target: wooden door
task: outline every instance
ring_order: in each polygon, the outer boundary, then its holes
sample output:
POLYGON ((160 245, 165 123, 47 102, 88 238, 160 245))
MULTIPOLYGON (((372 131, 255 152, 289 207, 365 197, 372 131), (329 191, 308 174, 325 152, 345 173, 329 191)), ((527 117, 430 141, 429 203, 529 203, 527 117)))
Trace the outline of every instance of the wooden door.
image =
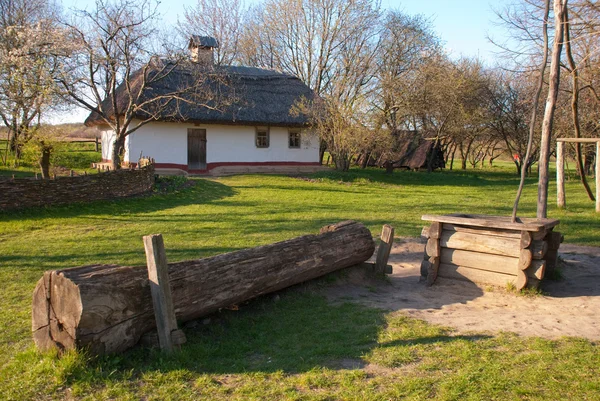
POLYGON ((188 168, 194 170, 198 169, 202 170, 206 169, 206 130, 193 128, 194 129, 188 129, 188 168))

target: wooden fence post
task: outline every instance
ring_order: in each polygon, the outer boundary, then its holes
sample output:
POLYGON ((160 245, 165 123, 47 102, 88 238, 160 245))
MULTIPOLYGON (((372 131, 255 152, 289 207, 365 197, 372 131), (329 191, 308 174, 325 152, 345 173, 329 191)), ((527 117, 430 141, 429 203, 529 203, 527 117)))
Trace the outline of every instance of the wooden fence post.
POLYGON ((557 180, 557 208, 564 208, 566 204, 565 194, 564 161, 564 142, 559 141, 557 144, 556 162, 557 180))
POLYGON ((427 285, 430 286, 436 281, 439 269, 441 252, 440 239, 442 232, 442 223, 438 222, 433 222, 429 228, 427 243, 425 247, 425 255, 427 255, 428 259, 422 263, 422 269, 424 264, 427 270, 427 285))
POLYGON ((148 272, 158 335, 159 343, 162 350, 168 352, 172 352, 174 348, 186 340, 173 341, 173 335, 180 337, 183 333, 178 330, 173 304, 170 285, 168 277, 168 269, 166 256, 163 239, 161 234, 143 236, 146 255, 148 272))
POLYGON ((95 151, 98 152, 99 150, 99 140, 97 136, 95 139, 95 151))
POLYGON ((381 237, 381 242, 378 248, 378 252, 376 257, 375 268, 375 273, 380 274, 385 274, 387 271, 387 264, 393 243, 394 233, 394 228, 386 223, 382 229, 381 237))

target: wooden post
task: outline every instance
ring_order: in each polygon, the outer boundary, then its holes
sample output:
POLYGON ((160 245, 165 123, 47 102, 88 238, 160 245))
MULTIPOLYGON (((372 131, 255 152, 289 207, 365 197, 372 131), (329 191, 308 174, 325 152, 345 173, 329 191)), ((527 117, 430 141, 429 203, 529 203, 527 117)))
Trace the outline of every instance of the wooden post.
POLYGON ((159 341, 160 346, 163 351, 172 352, 176 345, 172 338, 172 334, 178 331, 171 293, 168 275, 168 269, 166 256, 163 239, 161 234, 156 234, 143 237, 146 255, 149 280, 159 341))
POLYGON ((95 139, 95 151, 98 152, 99 150, 99 140, 97 136, 95 139))
POLYGON ((378 249, 375 266, 375 273, 380 274, 385 274, 387 264, 393 243, 394 233, 394 228, 386 223, 382 229, 381 238, 381 242, 378 249))
POLYGON ((564 142, 557 142, 556 166, 557 176, 557 208, 564 208, 566 205, 564 181, 564 142))
POLYGON ((440 239, 442 231, 442 223, 438 222, 433 222, 429 229, 429 237, 425 249, 425 253, 428 257, 428 260, 424 264, 427 270, 427 285, 431 286, 437 279, 440 262, 440 256, 441 252, 440 239))
POLYGON ((531 234, 527 231, 521 231, 520 248, 518 267, 515 273, 516 273, 517 278, 515 283, 517 290, 521 290, 527 286, 528 282, 528 278, 525 272, 530 266, 532 261, 533 257, 532 251, 528 248, 532 243, 532 238, 531 234))
POLYGON ((70 177, 74 177, 74 171, 72 170, 70 170, 70 177))
POLYGON ((596 166, 595 172, 596 194, 596 212, 600 214, 600 141, 596 142, 596 162, 595 160, 596 166))
POLYGON ((550 232, 547 239, 548 245, 548 251, 543 259, 546 261, 546 274, 553 274, 558 262, 558 250, 564 238, 560 232, 550 232))

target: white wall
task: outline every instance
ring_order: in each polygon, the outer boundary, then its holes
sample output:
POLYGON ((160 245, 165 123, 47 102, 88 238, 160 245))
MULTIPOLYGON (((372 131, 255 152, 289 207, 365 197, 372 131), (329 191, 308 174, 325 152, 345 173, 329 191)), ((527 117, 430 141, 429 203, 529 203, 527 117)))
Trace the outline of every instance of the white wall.
MULTIPOLYGON (((107 160, 112 160, 112 156, 113 146, 116 136, 114 131, 107 128, 102 130, 101 131, 101 141, 102 155, 102 159, 107 160)), ((129 157, 129 153, 130 141, 128 136, 125 141, 124 161, 130 161, 129 157)), ((134 160, 137 161, 137 156, 134 160)))
POLYGON ((129 136, 129 146, 126 146, 134 162, 141 154, 155 159, 157 163, 169 163, 187 165, 187 128, 194 128, 207 129, 207 163, 232 162, 319 162, 319 142, 317 137, 303 130, 301 135, 302 144, 300 149, 289 149, 288 144, 288 128, 270 127, 270 146, 266 148, 256 148, 255 143, 255 126, 199 125, 176 123, 151 123, 142 127, 129 136))
POLYGON ((113 144, 115 140, 115 132, 109 129, 105 129, 101 131, 101 141, 102 159, 107 160, 112 160, 112 152, 113 144))

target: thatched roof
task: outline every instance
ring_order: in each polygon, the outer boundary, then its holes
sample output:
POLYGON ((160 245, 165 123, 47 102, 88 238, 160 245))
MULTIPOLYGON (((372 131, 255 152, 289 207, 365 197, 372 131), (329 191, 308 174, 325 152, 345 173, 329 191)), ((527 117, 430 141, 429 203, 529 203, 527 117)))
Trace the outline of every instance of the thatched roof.
MULTIPOLYGON (((154 111, 140 111, 135 117, 147 119, 151 112, 155 121, 169 121, 245 125, 260 125, 300 127, 308 124, 308 117, 301 113, 292 113, 295 104, 304 100, 313 100, 315 95, 301 80, 294 76, 273 70, 236 66, 201 66, 196 63, 188 62, 177 66, 172 72, 143 92, 138 104, 145 100, 170 93, 186 86, 193 85, 199 74, 204 74, 203 88, 212 95, 208 100, 202 98, 202 89, 182 95, 185 100, 171 101, 167 107, 155 107, 154 111), (199 106, 195 99, 201 99, 200 103, 208 105, 210 107, 199 106)), ((128 100, 124 85, 117 88, 118 108, 122 109, 128 100)), ((85 122, 87 126, 100 125, 104 123, 98 114, 92 112, 85 122)), ((105 110, 112 109, 106 99, 103 105, 105 110)), ((131 80, 138 82, 141 74, 138 70, 138 76, 131 80)))
POLYGON ((445 163, 443 153, 439 147, 435 147, 433 141, 423 138, 421 134, 415 131, 403 131, 401 132, 396 132, 396 140, 397 146, 394 151, 396 158, 392 165, 397 168, 403 168, 414 169, 427 168, 428 157, 432 157, 432 169, 445 168, 445 163))

